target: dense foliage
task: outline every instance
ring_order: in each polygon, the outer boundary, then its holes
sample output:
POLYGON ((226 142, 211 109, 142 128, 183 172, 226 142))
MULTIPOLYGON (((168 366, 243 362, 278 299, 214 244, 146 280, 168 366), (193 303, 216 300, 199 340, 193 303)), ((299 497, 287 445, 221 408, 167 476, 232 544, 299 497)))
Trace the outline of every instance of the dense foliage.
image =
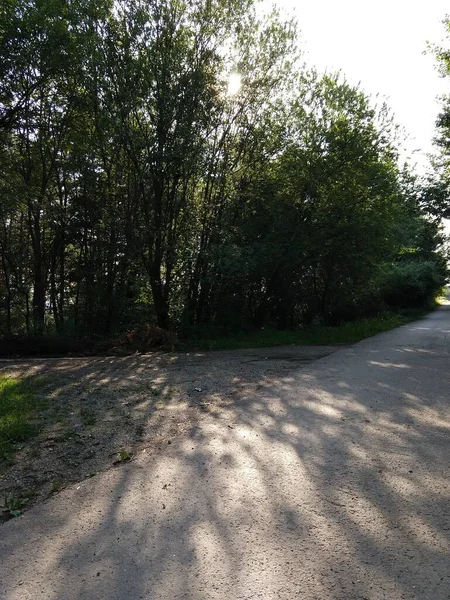
MULTIPOLYGON (((436 135, 434 140, 436 151, 435 155, 431 157, 433 169, 429 175, 423 190, 422 203, 426 210, 437 217, 450 218, 450 205, 449 201, 450 191, 450 95, 444 95, 441 99, 442 108, 436 123, 436 135)), ((440 75, 446 79, 450 78, 450 51, 449 47, 431 46, 431 50, 435 57, 440 75)), ((446 17, 443 23, 450 41, 450 18, 446 17)))
POLYGON ((78 336, 110 336, 147 322, 189 333, 204 326, 219 331, 275 325, 283 329, 311 322, 334 323, 396 307, 425 305, 446 280, 439 227, 422 212, 424 189, 398 167, 394 128, 386 108, 374 109, 365 95, 337 77, 307 71, 296 55, 296 27, 275 13, 261 19, 251 0, 3 0, 0 15, 0 334, 57 332, 78 336), (233 94, 228 88, 231 73, 240 74, 242 87, 233 94))

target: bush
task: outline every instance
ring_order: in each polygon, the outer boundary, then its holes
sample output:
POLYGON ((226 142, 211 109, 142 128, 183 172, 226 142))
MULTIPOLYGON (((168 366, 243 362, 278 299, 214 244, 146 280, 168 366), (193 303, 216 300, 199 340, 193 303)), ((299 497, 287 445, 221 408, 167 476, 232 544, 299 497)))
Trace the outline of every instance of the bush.
POLYGON ((392 308, 423 307, 430 304, 444 285, 446 281, 445 271, 433 261, 409 261, 407 262, 395 264, 390 266, 388 271, 383 274, 380 284, 380 293, 385 302, 392 308))

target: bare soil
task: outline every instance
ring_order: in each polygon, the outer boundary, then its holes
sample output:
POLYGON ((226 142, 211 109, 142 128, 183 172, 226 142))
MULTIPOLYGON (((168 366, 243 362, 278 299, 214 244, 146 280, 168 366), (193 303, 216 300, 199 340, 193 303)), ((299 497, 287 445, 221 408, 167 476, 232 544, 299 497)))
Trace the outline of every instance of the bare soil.
POLYGON ((205 412, 214 412, 221 405, 242 401, 266 382, 282 376, 334 351, 343 346, 310 347, 291 346, 267 349, 179 354, 159 353, 121 357, 9 360, 0 361, 0 373, 16 377, 35 377, 43 383, 42 388, 49 400, 48 407, 36 416, 40 434, 19 448, 12 464, 0 465, 0 520, 7 520, 11 515, 5 508, 6 503, 17 505, 23 510, 46 499, 68 486, 110 468, 118 468, 141 452, 159 452, 176 437, 192 430, 205 412))

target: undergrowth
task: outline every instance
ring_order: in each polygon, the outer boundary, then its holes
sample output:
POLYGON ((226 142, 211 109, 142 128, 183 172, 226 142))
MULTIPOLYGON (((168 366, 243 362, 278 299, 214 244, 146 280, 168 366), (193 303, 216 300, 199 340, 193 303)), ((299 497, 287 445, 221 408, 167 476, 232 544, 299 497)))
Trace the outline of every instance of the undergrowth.
POLYGON ((406 324, 423 316, 428 311, 406 311, 402 314, 389 314, 378 317, 351 322, 336 326, 310 326, 294 331, 289 330, 283 331, 268 328, 249 333, 241 333, 228 336, 218 337, 213 339, 191 340, 189 344, 193 348, 203 350, 216 350, 239 349, 289 345, 322 345, 354 343, 382 332, 387 331, 406 324))

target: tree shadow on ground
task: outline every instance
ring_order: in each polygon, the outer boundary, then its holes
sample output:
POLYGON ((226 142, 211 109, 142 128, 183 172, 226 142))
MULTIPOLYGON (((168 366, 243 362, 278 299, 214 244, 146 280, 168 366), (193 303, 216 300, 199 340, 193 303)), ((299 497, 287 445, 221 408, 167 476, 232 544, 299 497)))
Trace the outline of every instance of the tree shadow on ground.
POLYGON ((0 362, 0 372, 28 379, 32 388, 45 399, 46 408, 36 415, 34 427, 39 434, 18 449, 12 464, 0 464, 0 497, 11 495, 16 499, 32 497, 28 508, 70 484, 107 469, 123 454, 128 455, 150 445, 159 445, 183 433, 197 422, 211 406, 242 394, 243 386, 249 391, 275 371, 284 373, 310 361, 314 358, 331 352, 333 348, 304 348, 293 347, 271 349, 269 357, 266 350, 171 355, 160 353, 152 355, 120 358, 58 359, 0 362))
MULTIPOLYGON (((42 505, 16 522, 7 523, 1 569, 6 600, 41 596, 52 599, 89 598, 208 599, 212 598, 317 599, 448 599, 450 592, 450 515, 449 506, 450 422, 448 354, 442 350, 442 339, 448 339, 449 313, 441 310, 425 320, 327 357, 302 370, 245 377, 245 371, 216 363, 203 373, 203 418, 192 424, 170 445, 140 454, 134 462, 65 491, 61 501, 42 505), (28 531, 27 558, 19 573, 14 567, 23 551, 23 532, 28 531), (230 390, 227 396, 220 392, 218 381, 230 390)), ((161 385, 200 387, 193 364, 177 369, 158 369, 161 385)), ((131 362, 113 376, 120 382, 139 375, 139 364, 131 362)), ((103 377, 93 365, 92 378, 103 377)))

